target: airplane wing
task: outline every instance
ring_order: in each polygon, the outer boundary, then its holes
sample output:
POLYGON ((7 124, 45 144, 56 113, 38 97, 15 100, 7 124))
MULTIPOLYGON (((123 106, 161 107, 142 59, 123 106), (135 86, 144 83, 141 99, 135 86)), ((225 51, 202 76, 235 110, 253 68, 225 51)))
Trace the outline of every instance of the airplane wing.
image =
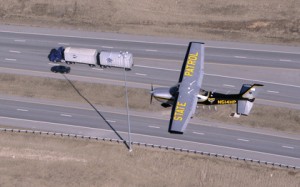
POLYGON ((203 68, 204 70, 204 43, 196 42, 190 42, 188 47, 184 61, 182 67, 178 85, 178 92, 175 97, 173 106, 169 126, 169 133, 177 133, 182 134, 187 126, 191 117, 195 112, 197 104, 197 96, 201 87, 204 73, 203 68))

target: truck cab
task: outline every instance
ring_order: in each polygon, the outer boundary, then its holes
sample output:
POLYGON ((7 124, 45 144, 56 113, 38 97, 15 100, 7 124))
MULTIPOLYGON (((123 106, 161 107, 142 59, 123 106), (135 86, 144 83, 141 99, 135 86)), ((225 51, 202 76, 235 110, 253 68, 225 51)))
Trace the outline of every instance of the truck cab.
POLYGON ((52 62, 62 62, 64 59, 64 48, 62 47, 60 47, 56 49, 55 48, 51 49, 49 56, 48 54, 48 59, 52 62))

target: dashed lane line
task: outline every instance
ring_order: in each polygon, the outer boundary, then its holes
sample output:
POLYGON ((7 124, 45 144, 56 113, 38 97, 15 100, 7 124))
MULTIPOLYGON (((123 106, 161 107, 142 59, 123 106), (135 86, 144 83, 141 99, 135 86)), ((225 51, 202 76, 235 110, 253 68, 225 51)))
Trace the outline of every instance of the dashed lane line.
POLYGON ((245 139, 237 139, 238 141, 249 142, 249 140, 245 139))
POLYGON ((154 128, 159 129, 161 127, 155 126, 147 126, 150 128, 154 128))
POLYGON ((68 117, 72 117, 72 115, 66 114, 60 114, 61 116, 68 117))

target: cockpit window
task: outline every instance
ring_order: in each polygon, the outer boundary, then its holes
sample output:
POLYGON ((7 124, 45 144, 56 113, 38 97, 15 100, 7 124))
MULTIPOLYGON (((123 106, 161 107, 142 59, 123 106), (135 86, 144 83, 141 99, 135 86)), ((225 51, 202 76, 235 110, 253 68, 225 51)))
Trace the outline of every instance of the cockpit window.
POLYGON ((209 92, 202 89, 200 89, 199 94, 205 96, 207 96, 209 92))
POLYGON ((176 86, 172 86, 174 87, 171 87, 169 91, 172 96, 178 92, 178 87, 176 86))

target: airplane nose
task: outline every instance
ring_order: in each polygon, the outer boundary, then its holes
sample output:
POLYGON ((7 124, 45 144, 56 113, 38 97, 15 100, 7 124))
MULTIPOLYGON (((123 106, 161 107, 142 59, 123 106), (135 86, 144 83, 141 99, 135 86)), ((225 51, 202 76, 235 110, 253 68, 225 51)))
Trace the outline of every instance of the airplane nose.
POLYGON ((168 91, 156 90, 154 90, 152 94, 155 98, 161 98, 170 99, 172 97, 168 91))

